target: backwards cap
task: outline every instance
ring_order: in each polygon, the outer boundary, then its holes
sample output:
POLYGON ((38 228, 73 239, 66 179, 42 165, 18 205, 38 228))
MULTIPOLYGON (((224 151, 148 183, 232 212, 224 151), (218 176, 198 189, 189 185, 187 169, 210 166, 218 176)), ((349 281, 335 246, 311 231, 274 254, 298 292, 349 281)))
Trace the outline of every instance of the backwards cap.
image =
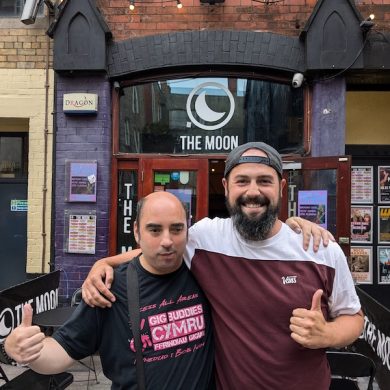
POLYGON ((224 177, 226 178, 232 169, 236 166, 243 163, 258 163, 267 165, 275 169, 279 176, 282 177, 283 169, 283 165, 282 160, 280 155, 274 148, 267 144, 263 142, 250 142, 245 144, 244 144, 237 147, 230 152, 226 160, 225 166, 224 177), (243 153, 250 149, 258 149, 266 153, 267 157, 255 156, 242 156, 243 153))

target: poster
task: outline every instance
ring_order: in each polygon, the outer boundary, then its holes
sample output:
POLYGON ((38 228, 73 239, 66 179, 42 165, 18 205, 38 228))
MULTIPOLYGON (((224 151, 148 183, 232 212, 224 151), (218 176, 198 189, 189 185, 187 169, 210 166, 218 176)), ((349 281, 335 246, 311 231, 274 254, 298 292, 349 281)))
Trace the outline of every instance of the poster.
POLYGON ((327 229, 327 190, 314 190, 312 191, 298 191, 298 216, 318 224, 326 229, 327 229))
POLYGON ((373 166, 352 166, 351 171, 351 203, 373 203, 373 166))
POLYGON ((377 246, 378 266, 378 284, 390 284, 390 246, 384 247, 377 246))
POLYGON ((351 255, 350 268, 353 280, 357 284, 372 284, 373 280, 372 263, 373 265, 372 256, 372 247, 355 246, 351 246, 351 255))
POLYGON ((188 229, 191 225, 191 208, 192 190, 190 189, 167 189, 167 192, 169 192, 176 196, 185 206, 187 210, 187 223, 188 229))
POLYGON ((390 203, 390 166, 378 166, 378 202, 381 203, 390 203))
POLYGON ((373 206, 361 206, 351 205, 351 243, 372 243, 372 233, 373 229, 372 225, 373 213, 373 206))
POLYGON ((88 214, 75 214, 69 213, 68 234, 68 239, 67 252, 70 253, 91 254, 95 254, 96 228, 96 215, 88 214))
POLYGON ((389 243, 390 245, 390 207, 380 206, 378 206, 378 243, 385 243, 385 244, 389 243))
POLYGON ((66 199, 70 202, 96 202, 97 171, 97 161, 67 161, 68 181, 69 197, 66 199))

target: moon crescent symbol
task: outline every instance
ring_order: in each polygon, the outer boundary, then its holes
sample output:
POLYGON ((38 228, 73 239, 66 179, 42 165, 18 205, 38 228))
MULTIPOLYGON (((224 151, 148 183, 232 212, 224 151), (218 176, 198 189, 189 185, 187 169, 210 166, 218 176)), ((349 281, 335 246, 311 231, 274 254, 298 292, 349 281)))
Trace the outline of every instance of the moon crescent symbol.
POLYGON ((12 315, 12 313, 10 309, 7 309, 1 313, 0 324, 0 337, 5 337, 9 335, 12 329, 12 327, 7 327, 5 324, 5 313, 6 311, 10 311, 12 315))
POLYGON ((210 109, 205 100, 206 91, 204 91, 196 98, 195 105, 195 110, 199 117, 204 120, 210 122, 215 122, 219 120, 224 116, 226 112, 216 112, 210 109))

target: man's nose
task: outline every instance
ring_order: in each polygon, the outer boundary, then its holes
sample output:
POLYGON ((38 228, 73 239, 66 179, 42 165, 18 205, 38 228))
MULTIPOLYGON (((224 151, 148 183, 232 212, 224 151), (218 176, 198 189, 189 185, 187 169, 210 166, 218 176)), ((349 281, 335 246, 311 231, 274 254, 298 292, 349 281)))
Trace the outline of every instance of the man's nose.
POLYGON ((261 192, 259 187, 256 181, 255 180, 251 180, 249 184, 247 190, 247 196, 258 196, 260 192, 261 192))
POLYGON ((171 238, 171 236, 169 232, 167 232, 163 234, 161 241, 161 246, 165 247, 169 247, 172 246, 173 242, 171 238))

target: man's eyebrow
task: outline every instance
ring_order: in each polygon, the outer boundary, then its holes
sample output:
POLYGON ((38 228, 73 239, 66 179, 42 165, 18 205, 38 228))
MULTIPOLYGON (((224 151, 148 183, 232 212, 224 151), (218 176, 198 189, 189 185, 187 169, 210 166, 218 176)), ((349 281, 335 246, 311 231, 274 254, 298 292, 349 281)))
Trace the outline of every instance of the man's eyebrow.
POLYGON ((153 223, 148 223, 147 225, 146 223, 146 228, 156 229, 157 228, 161 228, 162 225, 161 224, 153 223))
POLYGON ((183 223, 174 223, 169 226, 172 228, 180 228, 185 226, 185 224, 183 223))

